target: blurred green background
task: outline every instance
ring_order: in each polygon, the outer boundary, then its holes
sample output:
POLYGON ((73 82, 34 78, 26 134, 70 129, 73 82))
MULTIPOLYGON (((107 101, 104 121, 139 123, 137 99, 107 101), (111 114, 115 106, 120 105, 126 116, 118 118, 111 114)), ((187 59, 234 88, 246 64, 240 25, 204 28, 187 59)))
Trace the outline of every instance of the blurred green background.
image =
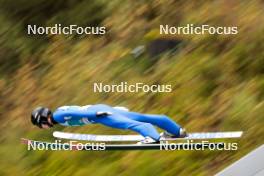
POLYGON ((103 0, 20 0, 14 1, 0 0, 0 114, 1 118, 0 175, 182 175, 197 175, 202 176, 213 175, 263 143, 264 87, 264 1, 259 0, 245 1, 247 0, 222 1, 159 0, 127 1, 115 0, 111 1, 103 0), (102 152, 50 151, 27 151, 25 145, 20 144, 20 138, 53 141, 52 130, 100 134, 133 134, 132 132, 117 130, 97 125, 67 128, 59 127, 49 130, 41 130, 31 125, 30 114, 32 109, 40 105, 54 109, 63 105, 82 105, 103 103, 115 106, 126 106, 132 110, 147 113, 166 114, 185 127, 191 132, 214 131, 232 131, 241 130, 245 132, 243 138, 236 140, 228 140, 228 142, 239 142, 239 149, 235 151, 106 151, 102 152), (34 24, 52 26, 57 23, 65 25, 76 24, 81 26, 98 25, 107 27, 107 36, 66 36, 62 35, 30 36, 26 34, 26 24, 34 24), (206 24, 217 26, 238 26, 239 35, 210 35, 162 36, 158 35, 160 23, 178 26, 189 24, 199 25, 206 24), (172 93, 93 93, 93 82, 102 82, 106 84, 117 84, 123 81, 132 84, 138 82, 149 84, 171 84, 173 88, 172 93), (160 40, 175 41, 179 43, 174 51, 168 51, 154 55, 151 50, 154 41, 160 40), (140 55, 131 54, 133 49, 143 44, 148 49, 140 55))

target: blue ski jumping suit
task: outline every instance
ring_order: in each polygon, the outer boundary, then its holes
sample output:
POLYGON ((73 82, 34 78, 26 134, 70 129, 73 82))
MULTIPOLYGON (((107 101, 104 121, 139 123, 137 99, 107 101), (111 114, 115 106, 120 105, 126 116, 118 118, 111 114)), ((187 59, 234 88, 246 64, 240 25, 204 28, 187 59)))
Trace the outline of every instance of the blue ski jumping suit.
POLYGON ((144 114, 129 111, 124 108, 111 107, 107 105, 101 104, 96 105, 78 106, 63 106, 58 108, 53 114, 53 119, 60 124, 66 126, 80 126, 93 123, 97 123, 102 124, 109 127, 121 129, 128 129, 136 132, 140 134, 145 137, 150 137, 156 140, 159 140, 160 136, 158 132, 153 125, 154 125, 176 136, 179 136, 180 126, 168 117, 164 115, 144 114), (111 115, 101 116, 98 117, 96 114, 98 112, 111 112, 111 115))

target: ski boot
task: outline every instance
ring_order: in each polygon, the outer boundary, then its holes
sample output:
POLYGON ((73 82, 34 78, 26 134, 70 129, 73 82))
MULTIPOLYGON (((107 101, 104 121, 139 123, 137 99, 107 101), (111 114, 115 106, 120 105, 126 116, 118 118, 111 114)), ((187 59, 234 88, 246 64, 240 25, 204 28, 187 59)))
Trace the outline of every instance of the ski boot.
POLYGON ((187 132, 186 132, 185 128, 180 128, 180 130, 179 134, 180 132, 179 136, 176 136, 171 134, 166 131, 161 133, 160 136, 161 136, 160 139, 162 140, 166 140, 166 138, 184 138, 188 136, 187 132))

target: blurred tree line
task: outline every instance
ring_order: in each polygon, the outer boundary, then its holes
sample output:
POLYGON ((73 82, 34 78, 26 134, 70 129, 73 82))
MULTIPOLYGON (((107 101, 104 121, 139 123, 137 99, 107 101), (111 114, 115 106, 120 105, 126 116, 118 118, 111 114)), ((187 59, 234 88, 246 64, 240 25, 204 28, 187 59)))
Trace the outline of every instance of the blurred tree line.
POLYGON ((100 1, 86 0, 60 0, 56 1, 48 0, 29 1, 23 0, 19 0, 15 2, 11 2, 7 0, 0 0, 0 21, 1 25, 0 32, 1 37, 0 42, 0 53, 2 56, 0 62, 2 74, 14 72, 20 66, 21 62, 25 63, 33 60, 37 57, 30 57, 32 54, 44 49, 49 41, 49 36, 40 35, 36 36, 29 36, 27 33, 27 26, 28 24, 40 26, 49 26, 52 24, 62 24, 62 26, 68 26, 72 24, 75 24, 79 26, 99 26, 107 15, 105 8, 105 4, 100 1), (28 59, 23 59, 20 57, 27 57, 28 59))

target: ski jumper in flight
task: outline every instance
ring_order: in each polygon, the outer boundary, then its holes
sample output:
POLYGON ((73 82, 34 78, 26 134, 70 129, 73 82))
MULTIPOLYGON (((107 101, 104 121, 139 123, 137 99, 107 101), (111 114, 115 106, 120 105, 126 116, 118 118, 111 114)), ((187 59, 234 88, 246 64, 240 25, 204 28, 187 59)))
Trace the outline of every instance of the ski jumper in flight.
POLYGON ((50 128, 57 124, 65 126, 81 126, 89 124, 101 124, 108 127, 126 130, 131 130, 140 134, 145 137, 144 143, 154 143, 159 141, 163 137, 173 137, 178 138, 187 136, 185 130, 179 125, 167 116, 166 115, 146 114, 135 112, 130 111, 126 108, 122 107, 113 107, 103 104, 95 104, 97 105, 75 106, 64 106, 57 108, 53 113, 49 108, 39 107, 34 110, 31 115, 31 120, 33 124, 41 128, 50 128), (166 131, 160 134, 159 134, 154 125, 166 131))

